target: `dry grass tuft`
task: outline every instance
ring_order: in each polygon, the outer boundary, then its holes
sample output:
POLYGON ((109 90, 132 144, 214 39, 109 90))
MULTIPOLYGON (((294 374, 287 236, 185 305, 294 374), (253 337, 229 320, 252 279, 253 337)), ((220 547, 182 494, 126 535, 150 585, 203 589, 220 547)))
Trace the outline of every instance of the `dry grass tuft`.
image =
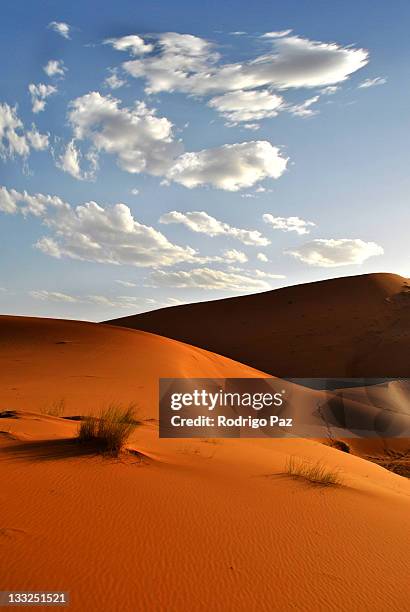
POLYGON ((342 479, 339 472, 336 470, 330 470, 320 461, 314 464, 311 464, 291 456, 287 463, 286 470, 288 475, 294 478, 302 479, 316 485, 327 486, 336 486, 342 484, 342 479))
POLYGON ((56 400, 45 406, 41 409, 41 413, 49 416, 60 417, 64 414, 66 404, 64 399, 59 399, 61 400, 56 400))
POLYGON ((131 403, 128 407, 124 407, 120 404, 111 404, 103 410, 102 410, 99 417, 87 416, 80 423, 78 431, 78 439, 80 443, 94 443, 99 452, 113 456, 118 456, 123 449, 130 436, 140 422, 136 418, 136 405, 131 403))

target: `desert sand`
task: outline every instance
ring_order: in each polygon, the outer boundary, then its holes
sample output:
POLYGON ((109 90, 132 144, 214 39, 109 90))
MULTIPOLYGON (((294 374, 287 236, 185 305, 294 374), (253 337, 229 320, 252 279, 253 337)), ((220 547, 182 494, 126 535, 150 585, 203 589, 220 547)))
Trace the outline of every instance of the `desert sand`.
POLYGON ((284 288, 252 295, 172 307, 111 321, 111 323, 159 334, 216 352, 276 376, 283 377, 409 377, 410 331, 410 280, 394 274, 378 273, 334 279, 284 288))
MULTIPOLYGON (((345 453, 313 440, 292 439, 284 440, 167 440, 158 438, 157 411, 158 377, 258 377, 266 374, 218 355, 151 334, 113 326, 46 319, 0 317, 0 432, 0 572, 3 588, 13 590, 68 590, 71 597, 71 611, 89 610, 138 612, 225 611, 333 611, 403 611, 408 604, 408 574, 410 481, 356 455, 345 453), (107 402, 137 402, 142 422, 129 441, 128 452, 117 459, 104 458, 74 441, 79 423, 62 417, 95 413, 107 402), (309 463, 320 460, 330 469, 338 469, 342 485, 326 488, 287 476, 286 465, 292 455, 309 463)), ((316 398, 320 392, 309 391, 307 396, 316 398)), ((360 391, 351 400, 360 404, 360 391)))

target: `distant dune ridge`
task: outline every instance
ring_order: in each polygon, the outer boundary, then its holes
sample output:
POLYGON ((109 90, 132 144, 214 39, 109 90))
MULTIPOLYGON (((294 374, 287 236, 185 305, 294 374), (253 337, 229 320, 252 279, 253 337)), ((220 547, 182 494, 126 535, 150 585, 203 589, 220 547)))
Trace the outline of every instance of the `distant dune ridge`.
POLYGON ((111 324, 147 331, 195 345, 226 356, 265 372, 282 377, 410 377, 410 280, 394 274, 377 273, 335 279, 293 286, 262 293, 206 302, 177 306, 113 320, 111 324))

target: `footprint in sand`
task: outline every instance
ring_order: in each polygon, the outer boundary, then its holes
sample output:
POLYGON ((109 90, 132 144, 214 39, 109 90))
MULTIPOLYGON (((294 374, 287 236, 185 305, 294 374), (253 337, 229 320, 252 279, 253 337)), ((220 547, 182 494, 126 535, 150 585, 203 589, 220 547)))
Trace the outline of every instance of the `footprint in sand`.
POLYGON ((20 539, 27 535, 26 531, 22 529, 14 528, 0 527, 0 542, 3 538, 8 539, 14 539, 12 540, 20 539))

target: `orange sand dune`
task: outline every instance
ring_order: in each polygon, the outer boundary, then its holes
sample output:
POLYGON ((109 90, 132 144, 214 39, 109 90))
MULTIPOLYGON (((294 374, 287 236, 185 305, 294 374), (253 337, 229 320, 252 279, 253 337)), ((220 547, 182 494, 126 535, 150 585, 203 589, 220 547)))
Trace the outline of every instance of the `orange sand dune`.
POLYGON ((0 410, 13 409, 35 410, 48 413, 57 410, 62 404, 65 414, 86 414, 110 402, 137 402, 140 411, 147 416, 156 417, 158 409, 158 377, 260 377, 265 375, 249 367, 195 347, 147 333, 100 324, 62 320, 0 316, 0 410))
POLYGON ((409 361, 410 347, 410 282, 397 275, 380 273, 334 279, 285 288, 258 294, 168 308, 115 320, 110 323, 143 330, 180 340, 218 353, 279 377, 410 377, 409 361))
POLYGON ((96 457, 69 440, 75 433, 77 424, 57 418, 22 411, 0 421, 0 453, 0 478, 3 485, 0 495, 0 572, 3 588, 18 590, 70 590, 72 612, 99 610, 103 612, 179 612, 186 609, 194 612, 267 611, 403 611, 408 603, 408 573, 410 482, 376 465, 310 440, 160 440, 152 421, 137 429, 130 446, 140 452, 143 460, 132 454, 119 460, 96 457), (286 460, 292 455, 311 462, 321 459, 329 469, 339 469, 344 484, 334 488, 321 488, 286 476, 286 460))
MULTIPOLYGON (((266 377, 266 374, 226 358, 189 345, 148 333, 112 326, 73 321, 19 317, 0 317, 0 410, 14 410, 37 411, 47 415, 67 416, 94 413, 112 402, 125 404, 135 402, 142 417, 158 419, 158 384, 161 377, 243 378, 266 377)), ((326 435, 323 418, 318 414, 317 407, 322 405, 322 414, 328 418, 336 436, 343 437, 343 432, 339 431, 336 416, 340 415, 350 431, 354 431, 356 426, 360 429, 372 430, 378 410, 370 403, 366 403, 360 398, 336 395, 299 386, 287 381, 278 381, 278 389, 286 391, 286 404, 281 414, 283 418, 291 417, 304 429, 297 429, 294 433, 316 437, 326 435)), ((404 414, 401 419, 403 427, 407 426, 410 415, 404 414)), ((400 425, 400 417, 396 414, 393 419, 400 425)))
MULTIPOLYGON (((338 611, 357 610, 377 612, 405 610, 408 601, 407 566, 409 544, 410 484, 407 480, 361 458, 307 439, 172 440, 158 439, 157 412, 158 376, 248 377, 265 376, 260 372, 207 351, 142 332, 103 325, 64 321, 1 317, 0 326, 0 481, 7 484, 0 489, 0 588, 12 590, 70 590, 72 612, 95 610, 106 612, 209 611, 338 611), (117 459, 101 458, 75 441, 78 423, 44 413, 63 408, 66 415, 92 413, 111 400, 125 402, 137 400, 145 419, 130 441, 130 452, 117 459), (311 464, 320 459, 328 469, 338 469, 343 485, 325 489, 287 476, 285 466, 291 455, 311 464)), ((307 408, 323 394, 306 389, 303 396, 307 408)), ((297 395, 301 389, 288 383, 297 395)))

